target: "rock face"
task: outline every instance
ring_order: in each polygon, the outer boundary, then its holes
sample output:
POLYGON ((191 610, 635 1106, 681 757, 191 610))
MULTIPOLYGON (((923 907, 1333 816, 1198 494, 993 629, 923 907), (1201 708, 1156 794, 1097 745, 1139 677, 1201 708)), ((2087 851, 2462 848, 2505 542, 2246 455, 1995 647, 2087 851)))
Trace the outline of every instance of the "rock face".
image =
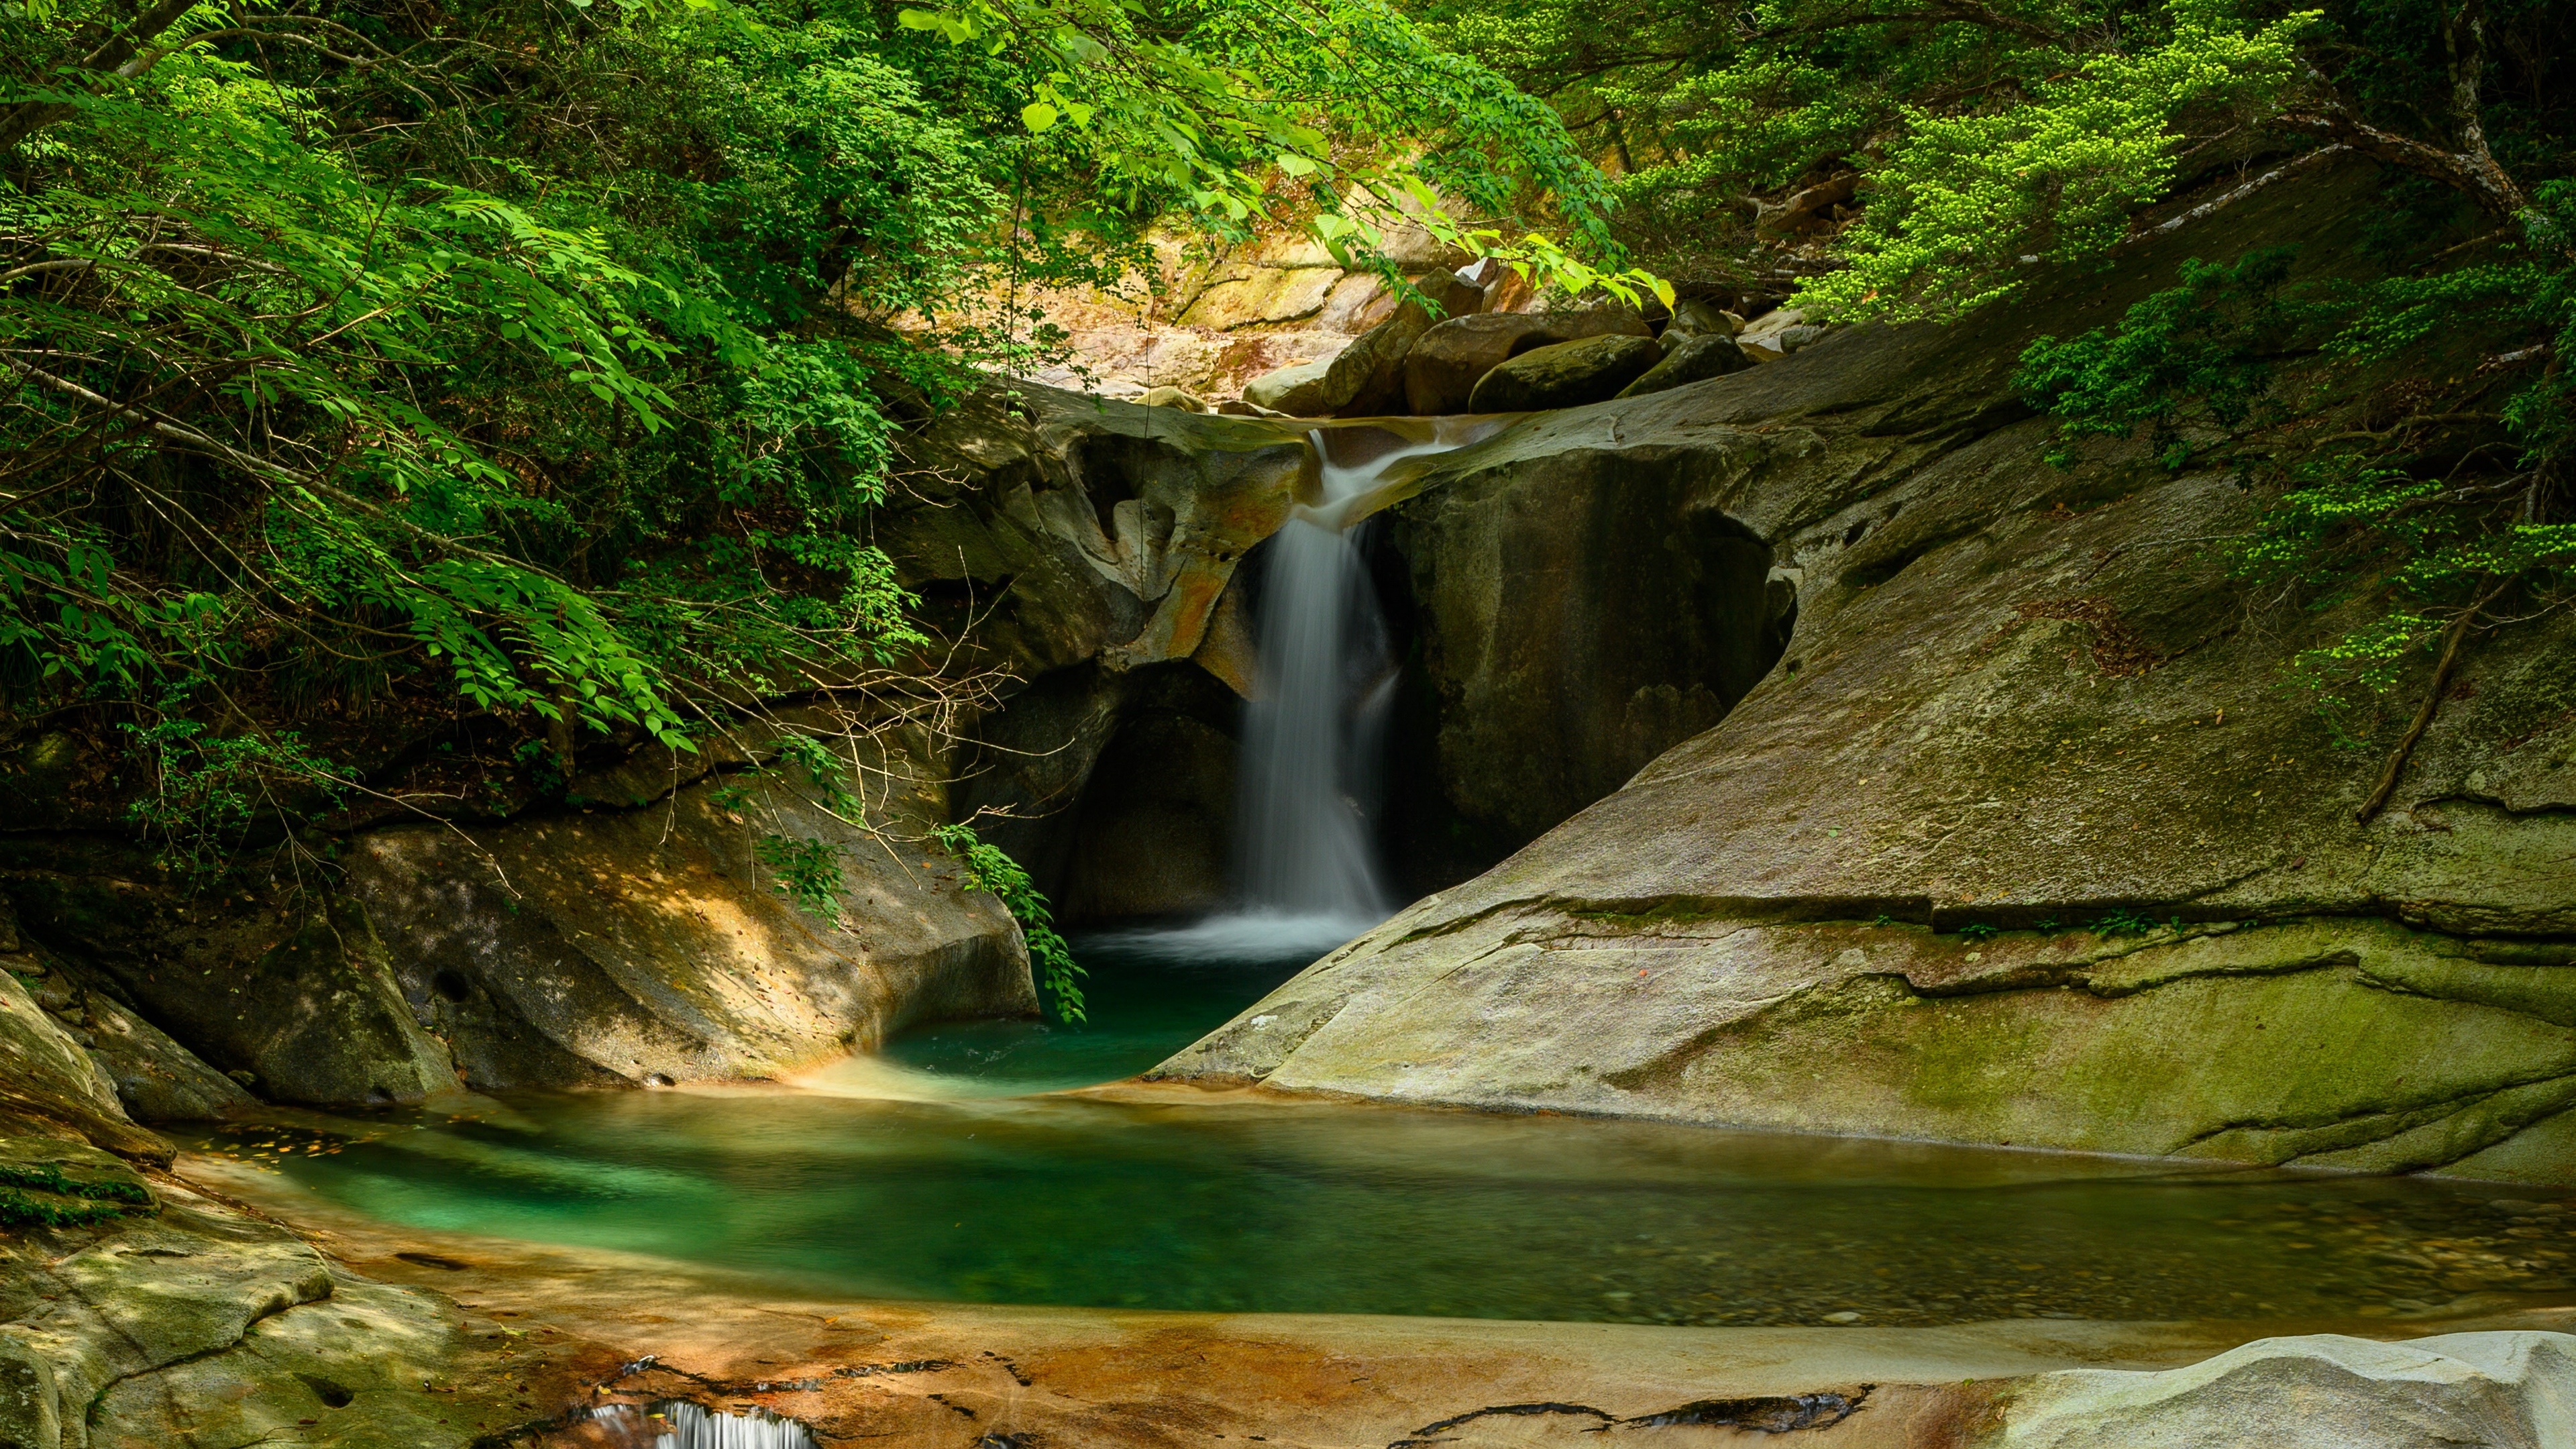
MULTIPOLYGON (((2066 1148, 2576 1183, 2576 800, 2576 623, 2553 617, 2499 631, 2467 663, 2385 815, 2355 822, 2380 756, 2342 750, 2278 672, 2296 650, 2337 638, 2355 618, 2293 613, 2244 628, 2248 602, 2216 556, 2186 542, 2244 528, 2247 496, 2224 474, 2173 474, 2120 449, 2066 472, 2042 461, 2053 431, 2014 400, 2007 379, 2028 336, 2091 327, 2170 275, 2170 250, 2115 287, 1977 336, 1931 328, 1835 336, 1776 365, 1591 409, 1531 419, 1428 470, 1411 511, 1516 486, 1530 499, 1570 478, 1671 475, 1715 536, 1737 528, 1797 593, 1795 630, 1782 661, 1731 713, 1485 876, 1426 900, 1312 968, 1164 1067, 1165 1072, 1386 1098, 2066 1148)), ((2229 246, 2335 223, 2369 204, 2367 180, 2341 175, 2245 212, 2229 246)), ((1502 589, 1528 589, 1537 572, 1501 567, 1502 589)))
POLYGON ((1066 822, 1070 848, 1061 864, 1057 906, 1069 921, 1111 921, 1209 912, 1224 904, 1231 886, 1225 869, 1233 849, 1236 784, 1235 701, 1230 691, 1196 670, 1159 670, 1134 681, 1122 700, 1121 722, 1085 782, 1074 818, 1066 822))
POLYGON ((1662 360, 1661 350, 1652 339, 1614 334, 1543 346, 1521 352, 1490 370, 1471 391, 1468 411, 1480 413, 1516 412, 1581 406, 1611 398, 1662 360))
POLYGON ((18 976, 0 973, 0 1134, 29 1134, 60 1139, 99 1142, 130 1155, 168 1157, 169 1144, 132 1124, 120 1106, 111 1080, 36 1003, 18 976))
POLYGON ((449 1047, 462 1082, 476 1089, 589 1086, 770 1076, 878 1042, 915 1019, 1033 1014, 1038 1009, 1019 932, 995 898, 961 884, 957 862, 926 840, 944 802, 898 759, 863 772, 896 787, 878 796, 868 830, 845 823, 819 806, 792 773, 710 779, 681 788, 658 807, 528 818, 489 828, 412 827, 361 836, 348 859, 349 889, 390 944, 388 966, 410 1009, 449 1047), (829 916, 781 897, 754 844, 771 834, 833 847, 840 885, 829 916))
POLYGON ((2273 1449, 2408 1449, 2435 1444, 2537 1449, 2576 1441, 2576 1336, 2546 1332, 2487 1332, 2445 1335, 2392 1344, 2332 1335, 2259 1340, 2190 1367, 2159 1372, 2076 1370, 2040 1375, 2010 1387, 2004 1399, 2006 1422, 1992 1449, 2203 1449, 2207 1446, 2263 1445, 2273 1449))
POLYGON ((1415 645, 1405 678, 1412 692, 1391 778, 1397 837, 1389 859, 1418 890, 1447 885, 1491 864, 1620 786, 1660 753, 1717 723, 1773 665, 1788 634, 1791 594, 1772 580, 1773 550, 1708 500, 1708 459, 1680 452, 1634 457, 1587 449, 1483 467, 1457 467, 1392 512, 1388 547, 1399 559, 1415 645))
POLYGON ((1452 318, 1427 330, 1409 351, 1405 364, 1405 383, 1408 411, 1423 417, 1467 413, 1474 387, 1486 374, 1521 351, 1608 333, 1648 338, 1650 330, 1636 314, 1625 309, 1603 308, 1577 312, 1537 314, 1499 312, 1452 318))
MULTIPOLYGON (((978 647, 977 659, 1007 679, 1001 706, 974 725, 975 747, 956 767, 952 814, 990 812, 980 830, 1029 868, 1044 891, 1119 915, 1194 908, 1224 879, 1232 786, 1208 765, 1234 727, 1236 689, 1250 682, 1249 637, 1230 583, 1243 556, 1282 524, 1313 468, 1305 424, 1141 409, 1033 387, 1011 403, 988 398, 940 420, 908 444, 918 502, 883 519, 878 536, 937 620, 978 647), (1148 784, 1122 763, 1117 786, 1090 791, 1095 767, 1131 727, 1187 741, 1188 780, 1148 784), (1076 851, 1077 840, 1127 842, 1116 852, 1076 851), (1178 832, 1150 851, 1151 817, 1178 832), (1131 812, 1119 792, 1138 787, 1131 812)), ((1121 751, 1141 769, 1149 754, 1121 751)))
MULTIPOLYGON (((1435 321, 1421 304, 1407 299, 1332 358, 1288 366, 1254 379, 1243 387, 1243 402, 1295 416, 1372 416, 1403 412, 1405 405, 1405 364, 1411 349, 1435 321)), ((1441 308, 1444 319, 1475 314, 1484 303, 1484 290, 1443 269, 1412 279, 1415 287, 1441 308)))
MULTIPOLYGON (((1406 364, 1413 347, 1436 322, 1421 304, 1409 300, 1398 306, 1391 317, 1369 330, 1333 360, 1324 399, 1335 416, 1356 417, 1401 413, 1406 407, 1406 364)), ((1453 272, 1441 271, 1415 279, 1415 285, 1442 310, 1441 322, 1476 314, 1484 302, 1483 289, 1466 282, 1453 272)))
POLYGON ((35 847, 11 841, 0 847, 0 888, 14 902, 22 932, 62 962, 222 1073, 247 1073, 254 1091, 271 1100, 325 1107, 413 1102, 456 1089, 446 1049, 421 1029, 390 973, 384 945, 363 912, 342 897, 284 888, 240 894, 201 892, 161 874, 137 850, 105 843, 35 847))

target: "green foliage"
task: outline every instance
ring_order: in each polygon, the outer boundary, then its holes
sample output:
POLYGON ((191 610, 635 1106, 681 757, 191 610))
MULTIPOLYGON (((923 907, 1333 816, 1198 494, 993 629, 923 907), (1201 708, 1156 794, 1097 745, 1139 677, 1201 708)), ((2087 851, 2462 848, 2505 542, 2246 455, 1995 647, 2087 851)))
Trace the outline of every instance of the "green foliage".
POLYGON ((864 805, 844 784, 844 761, 823 741, 812 736, 790 731, 781 733, 774 742, 778 763, 802 773, 807 787, 818 797, 816 802, 844 819, 856 823, 863 812, 864 805))
POLYGON ((2218 0, 2175 0, 2161 16, 2139 18, 2148 43, 2084 56, 2071 70, 2030 84, 2025 101, 2005 108, 1941 114, 1910 105, 1901 109, 1904 130, 1882 161, 1863 169, 1872 199, 1839 246, 1849 265, 1802 288, 1801 301, 1840 316, 1952 316, 2018 293, 2037 264, 2088 258, 2124 237, 2132 214, 2159 198, 2174 179, 2185 139, 2176 122, 2191 110, 2249 114, 2281 96, 2300 69, 2296 40, 2313 13, 2258 25, 2218 0))
MULTIPOLYGON (((1429 29, 1546 98, 1614 173, 1622 236, 1657 268, 1721 284, 1749 298, 1785 296, 1838 316, 1950 317, 2015 295, 2048 264, 2094 259, 2130 235, 2139 212, 2175 188, 2364 124, 2447 151, 2461 140, 2444 111, 2454 89, 2444 22, 2457 0, 2329 0, 2292 5, 2236 0, 1756 0, 1718 10, 1679 0, 1412 0, 1429 29)), ((2569 174, 2567 133, 2576 109, 2564 58, 2576 52, 2576 13, 2552 0, 2486 0, 2482 128, 2503 166, 2527 183, 2569 174)))
POLYGON ((1131 210, 1188 209, 1221 233, 1260 219, 1298 221, 1343 264, 1379 260, 1384 226, 1401 215, 1454 245, 1502 259, 1540 283, 1576 293, 1598 287, 1631 299, 1650 289, 1670 300, 1669 287, 1643 272, 1616 269, 1608 186, 1545 107, 1481 65, 1439 48, 1382 0, 1206 0, 1164 8, 1126 0, 966 0, 940 8, 901 8, 897 23, 1018 68, 1030 98, 1017 117, 1044 148, 1088 164, 1102 190, 1131 210), (1564 231, 1492 224, 1546 208, 1564 231), (1486 225, 1453 216, 1460 204, 1486 225))
POLYGON ((839 897, 842 881, 839 848, 827 841, 794 839, 780 834, 767 834, 755 843, 755 855, 773 874, 772 890, 798 907, 836 926, 842 919, 839 897))
POLYGON ((64 3, 0 10, 0 710, 152 725, 165 693, 225 703, 223 733, 270 737, 317 706, 482 712, 567 759, 586 738, 654 739, 678 751, 749 698, 923 669, 929 642, 868 518, 886 495, 894 432, 975 384, 974 367, 1027 365, 1059 338, 990 289, 1115 281, 1139 255, 1140 230, 1173 207, 1235 231, 1257 213, 1310 224, 1335 247, 1368 254, 1392 205, 1421 207, 1434 186, 1482 211, 1426 219, 1571 285, 1621 286, 1603 182, 1545 109, 1371 0, 1287 12, 1245 4, 1163 9, 1072 0, 908 12, 847 0, 574 6, 507 0, 455 14, 373 3, 252 14, 64 3), (143 52, 116 73, 84 60, 120 33, 143 52), (1524 235, 1494 218, 1536 208, 1559 224, 1524 235))
POLYGON ((2241 426, 2273 383, 2272 351, 2279 347, 2292 316, 2278 296, 2294 253, 2287 247, 2254 252, 2228 267, 2187 259, 2181 267, 2181 286, 2159 292, 2131 307, 2116 328, 2095 330, 2063 342, 2044 335, 2026 347, 2013 384, 2037 406, 2060 417, 2060 448, 2051 458, 2062 465, 2072 460, 2066 446, 2087 435, 2132 436, 2144 430, 2166 468, 2180 469, 2194 451, 2180 431, 2184 420, 2200 416, 2226 430, 2241 426))
POLYGON ((126 1215, 127 1210, 113 1203, 33 1195, 0 1185, 0 1227, 58 1227, 85 1226, 108 1222, 126 1215))
POLYGON ((2229 268, 2187 261, 2179 285, 2133 305, 2117 326, 2063 342, 2043 337, 2025 351, 2016 385, 2060 419, 2060 439, 2145 432, 2167 467, 2180 467, 2195 454, 2183 425, 2226 437, 2238 467, 2277 480, 2252 529, 2227 549, 2237 575, 2323 608, 2370 600, 2362 622, 2290 661, 2288 680, 2311 698, 2336 742, 2361 746, 2378 703, 2400 686, 2458 613, 2515 586, 2540 601, 2563 598, 2576 558, 2576 525, 2552 512, 2576 444, 2576 395, 2559 365, 2467 381, 2470 397, 2438 401, 2463 380, 2404 384, 2407 414, 2371 427, 2342 427, 2308 443, 2294 430, 2273 441, 2243 436, 2293 330, 2320 336, 2314 389, 2331 397, 2337 381, 2406 366, 2422 349, 2463 330, 2510 345, 2525 361, 2576 344, 2576 182, 2555 180, 2536 189, 2534 206, 2479 260, 2286 290, 2287 253, 2257 252, 2229 268), (2427 426, 2501 424, 2504 438, 2431 466, 2411 448, 2427 426), (2471 402, 2499 387, 2505 395, 2491 414, 2471 402))
POLYGON ((283 830, 318 801, 335 806, 343 799, 344 775, 337 766, 307 749, 294 731, 217 737, 204 724, 177 714, 165 714, 151 725, 123 725, 151 779, 128 807, 128 818, 159 844, 158 863, 202 884, 220 874, 259 816, 266 814, 283 830))
POLYGON ((2148 933, 2156 929, 2158 923, 2142 912, 2121 907, 2106 913, 2094 922, 2092 928, 2097 935, 2105 937, 2148 933))
POLYGON ((1963 939, 1981 942, 1992 938, 2000 933, 2000 928, 1992 923, 1984 922, 1968 922, 1959 927, 1957 933, 1963 939))
POLYGON ((1078 1023, 1085 1019, 1084 997, 1077 978, 1087 974, 1073 959, 1069 946, 1052 925, 1051 909, 1025 870, 1000 848, 980 841, 969 824, 940 826, 936 834, 943 847, 962 860, 970 889, 988 890, 997 896, 1022 928, 1035 973, 1063 1021, 1078 1023))
POLYGON ((57 1227, 90 1225, 114 1220, 136 1209, 150 1209, 151 1198, 147 1190, 132 1182, 92 1181, 71 1177, 52 1164, 18 1165, 0 1164, 0 1227, 57 1227))

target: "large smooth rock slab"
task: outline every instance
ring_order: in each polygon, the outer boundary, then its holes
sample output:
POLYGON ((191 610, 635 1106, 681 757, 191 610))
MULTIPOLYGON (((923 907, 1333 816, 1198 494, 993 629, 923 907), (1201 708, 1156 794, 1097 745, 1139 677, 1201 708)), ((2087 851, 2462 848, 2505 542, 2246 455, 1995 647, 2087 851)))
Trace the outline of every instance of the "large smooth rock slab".
POLYGON ((172 1188, 170 1208, 157 1218, 0 1241, 0 1443, 15 1449, 217 1449, 276 1442, 368 1449, 451 1449, 503 1443, 556 1418, 616 1362, 608 1353, 550 1330, 536 1335, 468 1315, 437 1293, 370 1281, 333 1266, 310 1245, 282 1228, 240 1216, 184 1188, 172 1188))
POLYGON ((1988 1441, 1996 1449, 2406 1449, 2437 1445, 2475 1445, 2487 1449, 2550 1449, 2576 1442, 2576 1336, 2549 1332, 2483 1332, 2446 1335, 2393 1343, 2331 1335, 2259 1340, 2190 1367, 2157 1372, 2078 1370, 2043 1375, 2013 1387, 2005 1398, 2006 1428, 1988 1441))

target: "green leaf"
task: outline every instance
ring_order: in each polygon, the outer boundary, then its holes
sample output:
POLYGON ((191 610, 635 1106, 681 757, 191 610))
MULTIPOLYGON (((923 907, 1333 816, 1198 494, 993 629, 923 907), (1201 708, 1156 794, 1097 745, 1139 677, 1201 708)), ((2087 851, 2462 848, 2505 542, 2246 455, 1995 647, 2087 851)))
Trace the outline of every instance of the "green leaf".
POLYGON ((1022 108, 1021 115, 1022 123, 1031 133, 1042 133, 1053 127, 1060 115, 1056 106, 1043 102, 1034 102, 1022 108))

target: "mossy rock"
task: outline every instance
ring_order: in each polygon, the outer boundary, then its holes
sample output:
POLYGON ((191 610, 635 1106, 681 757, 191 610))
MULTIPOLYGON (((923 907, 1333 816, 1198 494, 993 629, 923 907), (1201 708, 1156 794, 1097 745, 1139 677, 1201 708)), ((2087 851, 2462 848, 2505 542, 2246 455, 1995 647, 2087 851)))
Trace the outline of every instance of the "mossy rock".
POLYGON ((1651 338, 1611 334, 1538 347, 1516 355, 1483 376, 1470 395, 1469 410, 1476 413, 1524 412, 1580 406, 1611 399, 1662 361, 1662 351, 1651 338))
POLYGON ((147 1215, 157 1211, 157 1203, 145 1182, 119 1158, 84 1144, 29 1137, 0 1137, 0 1226, 72 1226, 104 1222, 130 1215, 147 1215))

